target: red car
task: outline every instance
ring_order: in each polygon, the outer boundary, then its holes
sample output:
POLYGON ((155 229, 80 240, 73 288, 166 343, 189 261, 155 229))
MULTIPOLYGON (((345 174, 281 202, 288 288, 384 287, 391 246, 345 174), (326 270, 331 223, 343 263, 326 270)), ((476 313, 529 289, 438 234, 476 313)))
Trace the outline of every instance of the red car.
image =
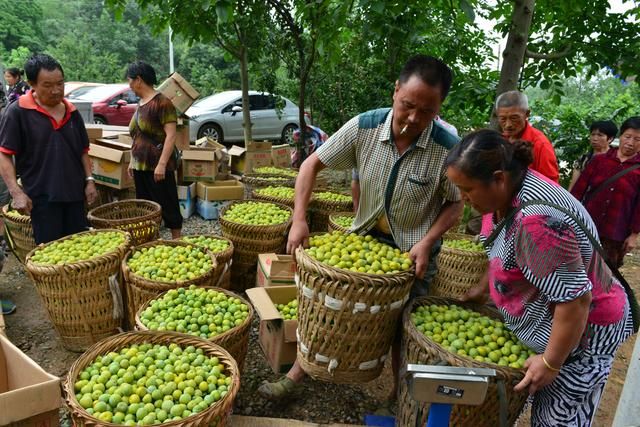
POLYGON ((74 101, 91 101, 94 119, 94 123, 121 126, 128 126, 138 106, 139 97, 131 90, 128 84, 108 84, 101 86, 96 86, 82 95, 74 99, 74 101))

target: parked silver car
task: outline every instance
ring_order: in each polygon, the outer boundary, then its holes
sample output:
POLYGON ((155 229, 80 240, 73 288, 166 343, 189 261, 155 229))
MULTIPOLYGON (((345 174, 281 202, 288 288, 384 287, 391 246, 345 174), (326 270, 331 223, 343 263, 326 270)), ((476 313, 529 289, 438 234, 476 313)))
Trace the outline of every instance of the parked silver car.
MULTIPOLYGON (((244 137, 241 91, 237 90, 217 93, 197 101, 185 112, 190 119, 190 139, 194 140, 207 136, 215 139, 222 144, 243 143, 244 137)), ((254 140, 278 140, 284 143, 292 143, 293 133, 299 126, 299 109, 296 105, 286 98, 275 96, 265 92, 249 91, 250 112, 252 125, 252 135, 254 140)))

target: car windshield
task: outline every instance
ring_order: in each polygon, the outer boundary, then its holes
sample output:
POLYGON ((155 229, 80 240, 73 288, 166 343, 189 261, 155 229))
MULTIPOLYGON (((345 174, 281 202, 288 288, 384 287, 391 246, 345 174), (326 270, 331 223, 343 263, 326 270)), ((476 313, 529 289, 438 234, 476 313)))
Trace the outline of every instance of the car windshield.
POLYGON ((84 95, 88 92, 96 88, 96 86, 82 86, 71 91, 67 96, 67 98, 72 99, 78 98, 84 95))
POLYGON ((107 85, 101 86, 93 87, 85 93, 81 95, 73 98, 79 100, 94 101, 99 101, 108 97, 116 93, 126 87, 126 85, 107 85))
POLYGON ((193 107, 197 107, 201 109, 216 109, 223 106, 228 103, 236 99, 240 96, 237 92, 222 92, 217 94, 209 96, 198 101, 194 103, 193 107))

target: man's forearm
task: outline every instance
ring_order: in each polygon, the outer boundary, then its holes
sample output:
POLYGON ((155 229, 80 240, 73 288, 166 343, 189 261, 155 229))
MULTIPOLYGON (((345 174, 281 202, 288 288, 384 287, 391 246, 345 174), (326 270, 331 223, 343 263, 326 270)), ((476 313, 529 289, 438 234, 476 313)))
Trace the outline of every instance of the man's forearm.
POLYGON ((436 219, 428 231, 423 239, 429 242, 431 247, 436 241, 442 237, 442 235, 452 227, 458 219, 462 212, 464 205, 462 201, 456 202, 446 202, 440 212, 436 219))
POLYGON ((88 154, 89 153, 83 153, 82 157, 82 161, 83 167, 85 173, 85 177, 89 177, 92 176, 92 165, 91 160, 88 154))
POLYGON ((14 164, 11 156, 4 153, 0 153, 0 174, 6 185, 8 190, 12 197, 23 192, 21 188, 18 186, 14 164))
POLYGON ((305 160, 301 166, 295 185, 295 203, 293 221, 306 221, 306 213, 313 189, 314 188, 317 174, 325 167, 320 161, 314 152, 310 157, 305 160))

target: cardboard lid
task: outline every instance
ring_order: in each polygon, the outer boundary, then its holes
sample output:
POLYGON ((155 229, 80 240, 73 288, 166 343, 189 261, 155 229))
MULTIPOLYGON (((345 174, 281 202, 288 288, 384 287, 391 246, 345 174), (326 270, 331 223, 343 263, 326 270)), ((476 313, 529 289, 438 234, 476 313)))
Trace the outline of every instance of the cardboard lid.
POLYGON ((182 159, 187 160, 213 161, 218 160, 222 154, 220 150, 216 148, 201 148, 193 147, 192 149, 184 151, 182 154, 182 159))
POLYGON ((61 403, 60 379, 46 372, 30 358, 23 353, 6 338, 0 334, 0 425, 7 425, 32 416, 59 408, 61 403))
POLYGON ((246 293, 262 321, 279 321, 284 323, 284 342, 297 342, 296 332, 298 323, 297 320, 284 320, 274 304, 285 304, 297 297, 297 288, 294 284, 290 286, 284 286, 260 287, 247 289, 246 293))
POLYGON ((228 149, 228 154, 231 156, 240 156, 244 154, 247 151, 246 148, 234 145, 232 147, 228 149))
POLYGON ((90 143, 89 154, 90 156, 118 163, 120 163, 125 155, 131 149, 128 147, 110 147, 103 144, 94 143, 90 143))

